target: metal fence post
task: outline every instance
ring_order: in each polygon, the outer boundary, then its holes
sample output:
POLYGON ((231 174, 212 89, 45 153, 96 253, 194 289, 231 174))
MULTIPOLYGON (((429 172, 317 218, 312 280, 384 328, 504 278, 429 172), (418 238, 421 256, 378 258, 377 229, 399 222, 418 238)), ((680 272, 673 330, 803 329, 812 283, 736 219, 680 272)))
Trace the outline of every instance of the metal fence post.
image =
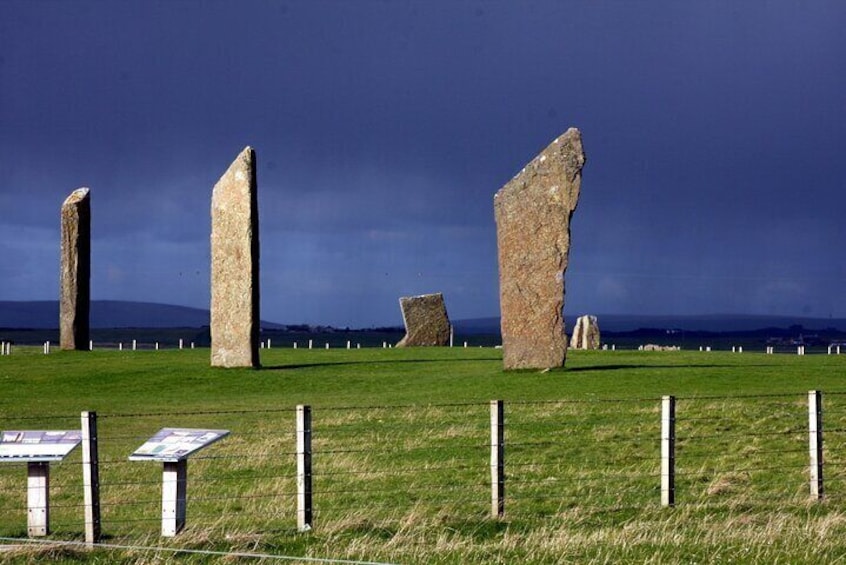
POLYGON ((662 401, 661 449, 661 506, 670 507, 675 505, 675 408, 676 400, 674 396, 663 396, 662 401))
POLYGON ((504 515, 505 505, 505 496, 504 431, 504 402, 500 400, 490 401, 491 441, 490 468, 491 478, 491 513, 493 518, 500 518, 504 515))
POLYGON ((86 544, 92 545, 100 541, 101 532, 100 509, 100 492, 98 446, 97 419, 96 412, 83 411, 81 415, 82 461, 84 498, 85 540, 86 544))
POLYGON ((818 500, 822 499, 824 494, 823 481, 823 433, 822 410, 822 393, 819 391, 809 391, 808 396, 809 424, 809 450, 810 472, 810 493, 811 497, 818 500))
POLYGON ((296 411, 297 461, 297 527, 300 532, 310 531, 313 527, 312 472, 312 419, 310 406, 304 405, 298 405, 296 411))

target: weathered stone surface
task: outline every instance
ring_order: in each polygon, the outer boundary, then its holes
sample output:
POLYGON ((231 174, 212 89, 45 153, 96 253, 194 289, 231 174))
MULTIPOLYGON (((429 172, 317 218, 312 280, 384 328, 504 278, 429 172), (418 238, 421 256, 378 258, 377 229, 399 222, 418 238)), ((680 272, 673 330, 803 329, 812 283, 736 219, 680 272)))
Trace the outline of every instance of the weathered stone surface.
POLYGON ((255 151, 247 146, 235 160, 214 187, 212 196, 211 265, 211 365, 217 367, 259 367, 260 298, 259 287, 259 237, 255 151))
POLYGON ((570 245, 570 220, 578 202, 582 168, 585 162, 580 131, 573 127, 556 139, 495 195, 494 203, 497 232, 500 286, 501 325, 503 342, 504 369, 550 368, 564 366, 567 347, 563 313, 565 289, 564 281, 570 245))
POLYGON ((410 297, 400 297, 400 304, 406 330, 406 334, 401 341, 397 343, 397 347, 422 346, 443 346, 448 343, 450 335, 450 325, 442 293, 437 293, 410 297))
POLYGON ((90 193, 89 188, 79 188, 70 194, 64 202, 61 209, 60 325, 60 347, 64 350, 89 350, 89 339, 91 226, 90 193))
POLYGON ((599 349, 600 345, 600 332, 596 316, 589 315, 585 315, 578 318, 575 325, 570 342, 570 348, 574 349, 593 350, 599 349))

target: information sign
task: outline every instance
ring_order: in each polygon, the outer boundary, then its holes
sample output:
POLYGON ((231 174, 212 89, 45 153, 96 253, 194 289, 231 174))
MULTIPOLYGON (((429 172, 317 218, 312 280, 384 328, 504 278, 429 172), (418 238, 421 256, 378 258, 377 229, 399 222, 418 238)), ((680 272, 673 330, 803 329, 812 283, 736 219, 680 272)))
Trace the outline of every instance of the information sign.
POLYGON ((228 435, 230 431, 226 430, 192 429, 188 428, 163 428, 128 457, 132 461, 141 461, 146 460, 164 462, 177 462, 185 459, 190 455, 228 435))
POLYGON ((64 431, 60 430, 50 431, 16 430, 0 431, 0 461, 39 462, 62 461, 81 441, 81 432, 77 430, 64 431))

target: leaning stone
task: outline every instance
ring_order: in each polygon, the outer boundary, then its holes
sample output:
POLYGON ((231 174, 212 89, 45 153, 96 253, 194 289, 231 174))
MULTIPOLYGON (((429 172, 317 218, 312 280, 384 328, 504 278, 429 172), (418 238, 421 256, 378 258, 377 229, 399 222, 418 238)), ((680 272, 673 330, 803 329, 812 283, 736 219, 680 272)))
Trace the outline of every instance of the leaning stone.
POLYGON ((593 350, 599 349, 600 345, 600 334, 597 317, 590 315, 585 315, 578 318, 571 337, 570 348, 574 349, 593 350))
POLYGON ((444 346, 449 342, 450 332, 450 325, 442 293, 400 298, 400 304, 406 330, 406 334, 396 346, 400 347, 421 346, 444 346))
POLYGON ((564 281, 570 245, 570 220, 578 202, 581 180, 581 172, 585 159, 579 130, 571 128, 553 142, 495 195, 494 200, 497 233, 500 285, 501 326, 503 342, 504 369, 546 369, 564 366, 567 347, 563 313, 565 289, 564 281))
POLYGON ((90 189, 80 188, 70 194, 64 202, 61 209, 61 262, 60 285, 60 347, 64 350, 89 350, 89 314, 90 310, 91 232, 90 189))
POLYGON ((259 367, 260 298, 259 289, 259 237, 255 151, 249 147, 243 150, 213 188, 211 212, 212 221, 211 238, 211 365, 215 367, 259 367))

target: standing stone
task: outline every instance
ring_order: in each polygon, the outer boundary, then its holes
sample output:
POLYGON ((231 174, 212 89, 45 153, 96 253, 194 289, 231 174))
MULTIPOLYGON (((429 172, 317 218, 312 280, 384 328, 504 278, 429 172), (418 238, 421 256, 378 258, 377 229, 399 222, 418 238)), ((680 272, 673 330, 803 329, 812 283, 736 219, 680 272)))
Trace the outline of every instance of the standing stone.
POLYGON ((597 318, 596 316, 584 315, 577 319, 570 342, 570 348, 574 349, 593 350, 599 349, 600 345, 600 333, 597 318))
POLYGON ((400 297, 400 305, 406 330, 406 334, 396 346, 400 347, 423 346, 445 346, 449 342, 450 334, 450 325, 442 293, 437 293, 410 297, 400 297))
POLYGON ((70 194, 64 202, 61 209, 61 262, 60 285, 60 347, 64 350, 88 350, 89 338, 91 228, 90 193, 89 188, 79 188, 70 194))
POLYGON ((213 188, 211 212, 212 221, 211 238, 211 365, 215 367, 259 367, 260 296, 259 291, 259 237, 255 151, 246 146, 213 188))
POLYGON ((563 313, 565 290, 564 279, 567 266, 570 243, 570 221, 579 197, 582 170, 585 160, 579 129, 571 128, 553 142, 495 195, 494 202, 497 231, 504 369, 544 369, 563 366, 566 358, 567 342, 563 313))

